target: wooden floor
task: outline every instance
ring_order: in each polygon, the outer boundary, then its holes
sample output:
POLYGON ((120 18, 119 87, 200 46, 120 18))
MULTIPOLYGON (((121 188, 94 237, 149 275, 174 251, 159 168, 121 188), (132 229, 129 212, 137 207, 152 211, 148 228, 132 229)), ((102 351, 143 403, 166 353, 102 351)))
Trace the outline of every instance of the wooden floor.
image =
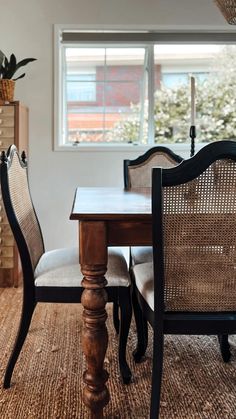
MULTIPOLYGON (((30 331, 15 369, 11 387, 8 391, 1 388, 5 368, 16 333, 21 310, 21 289, 0 289, 0 378, 1 382, 0 397, 0 419, 66 419, 89 418, 82 403, 81 394, 83 384, 81 379, 85 366, 81 350, 81 305, 41 304, 37 306, 30 331)), ((222 419, 236 419, 236 339, 231 336, 232 360, 227 366, 221 359, 216 337, 180 337, 168 336, 165 342, 165 359, 160 419, 193 419, 197 418, 222 419)), ((149 343, 146 360, 137 366, 133 363, 131 353, 135 346, 136 338, 134 326, 131 331, 128 344, 128 359, 135 378, 129 386, 122 385, 120 380, 117 359, 118 340, 111 321, 111 306, 109 309, 108 329, 110 338, 108 351, 106 357, 106 367, 110 374, 109 388, 111 395, 111 402, 105 410, 105 417, 110 419, 125 418, 143 419, 148 418, 149 406, 152 349, 149 343)))

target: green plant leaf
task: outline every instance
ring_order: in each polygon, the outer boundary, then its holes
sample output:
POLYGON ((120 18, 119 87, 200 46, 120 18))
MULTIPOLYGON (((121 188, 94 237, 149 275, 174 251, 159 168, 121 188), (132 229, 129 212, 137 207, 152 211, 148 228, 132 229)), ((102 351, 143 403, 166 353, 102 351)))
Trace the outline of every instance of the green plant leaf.
POLYGON ((9 63, 13 66, 16 66, 16 58, 14 54, 11 54, 9 63))
MULTIPOLYGON (((0 78, 5 79, 12 79, 17 70, 21 67, 24 66, 30 62, 37 60, 34 58, 27 58, 20 61, 18 63, 14 54, 11 54, 9 61, 7 58, 4 53, 0 50, 0 78)), ((14 79, 15 80, 17 80, 24 77, 25 73, 14 79)))
POLYGON ((14 74, 16 70, 16 58, 14 54, 11 54, 8 67, 6 74, 5 73, 5 78, 10 79, 11 79, 14 74))
POLYGON ((25 75, 25 73, 21 74, 23 75, 17 76, 19 77, 12 79, 15 81, 19 79, 24 77, 25 75))
POLYGON ((0 49, 0 77, 1 75, 2 65, 4 61, 5 57, 5 55, 0 49))
POLYGON ((8 67, 9 63, 9 62, 6 56, 5 55, 5 60, 4 65, 5 63, 5 68, 8 67))
POLYGON ((3 65, 2 63, 1 70, 1 78, 4 78, 2 79, 6 78, 7 67, 6 66, 6 58, 5 56, 4 63, 3 65))
POLYGON ((3 64, 0 68, 0 79, 5 78, 3 76, 5 72, 5 71, 3 64))
POLYGON ((37 60, 34 58, 26 58, 28 59, 24 59, 18 62, 16 66, 16 70, 23 66, 24 66, 30 62, 37 60))

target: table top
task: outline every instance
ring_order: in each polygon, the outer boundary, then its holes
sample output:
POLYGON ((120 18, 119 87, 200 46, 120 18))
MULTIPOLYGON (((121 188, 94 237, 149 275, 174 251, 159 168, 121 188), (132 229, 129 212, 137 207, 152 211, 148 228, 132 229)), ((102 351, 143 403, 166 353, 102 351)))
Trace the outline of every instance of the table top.
POLYGON ((70 218, 72 220, 125 220, 131 218, 137 220, 151 219, 151 188, 138 188, 130 190, 126 190, 121 188, 95 187, 81 187, 77 188, 70 218))

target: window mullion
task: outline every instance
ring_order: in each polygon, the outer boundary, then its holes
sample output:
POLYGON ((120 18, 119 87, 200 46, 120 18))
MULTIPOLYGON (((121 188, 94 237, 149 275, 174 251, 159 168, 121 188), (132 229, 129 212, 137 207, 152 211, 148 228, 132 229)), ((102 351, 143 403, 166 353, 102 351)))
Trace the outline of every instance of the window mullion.
POLYGON ((67 97, 67 70, 66 53, 66 49, 62 47, 62 68, 63 66, 62 75, 63 73, 62 82, 62 88, 61 97, 63 98, 62 105, 62 116, 63 114, 62 123, 63 143, 68 137, 68 116, 67 97))
POLYGON ((139 144, 142 144, 142 142, 144 134, 144 128, 145 108, 145 101, 146 81, 146 73, 148 65, 148 51, 146 47, 145 52, 145 54, 143 68, 143 73, 141 86, 140 103, 140 121, 139 140, 139 144))
POLYGON ((104 93, 108 90, 106 89, 107 77, 107 48, 105 48, 104 66, 104 76, 103 81, 104 79, 103 92, 103 140, 105 143, 106 139, 105 123, 106 117, 106 105, 105 107, 106 93, 104 93))
POLYGON ((155 78, 154 57, 154 45, 149 45, 148 48, 148 143, 149 145, 153 145, 155 141, 155 130, 154 111, 154 100, 155 82, 155 78))

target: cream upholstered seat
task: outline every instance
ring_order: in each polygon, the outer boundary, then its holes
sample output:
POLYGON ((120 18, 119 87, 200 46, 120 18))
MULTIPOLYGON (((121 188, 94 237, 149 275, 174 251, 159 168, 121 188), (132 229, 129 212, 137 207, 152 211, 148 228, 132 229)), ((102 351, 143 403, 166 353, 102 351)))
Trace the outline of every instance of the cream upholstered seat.
MULTIPOLYGON (((145 153, 136 159, 132 160, 124 160, 124 178, 125 188, 129 189, 134 188, 151 187, 151 180, 152 168, 155 167, 170 168, 175 166, 179 164, 183 159, 182 157, 172 152, 168 147, 157 146, 150 149, 145 153)), ((148 246, 144 247, 138 246, 140 247, 131 247, 130 258, 131 256, 131 265, 133 265, 152 261, 152 247, 148 246)))
MULTIPOLYGON (((23 274, 23 290, 24 296, 21 320, 18 333, 13 351, 8 363, 4 379, 4 388, 9 387, 13 371, 30 326, 31 319, 37 302, 66 303, 80 303, 83 290, 82 284, 82 276, 79 264, 79 253, 77 248, 70 248, 58 249, 46 252, 45 251, 42 233, 33 205, 30 194, 27 175, 27 165, 25 155, 21 159, 15 146, 11 146, 6 154, 2 151, 1 162, 1 186, 3 200, 6 212, 20 255, 23 274)), ((116 248, 108 249, 108 270, 106 274, 107 284, 106 288, 108 300, 120 309, 120 322, 114 323, 119 333, 119 362, 121 375, 124 383, 130 382, 131 372, 126 361, 126 347, 132 312, 130 289, 130 279, 127 264, 122 252, 116 248)))
POLYGON ((136 247, 131 247, 131 263, 133 266, 144 263, 152 262, 153 260, 153 250, 151 246, 134 246, 136 247))
MULTIPOLYGON (((208 145, 199 151, 194 157, 171 169, 154 168, 152 180, 153 263, 145 263, 133 266, 132 271, 134 290, 134 312, 141 313, 153 328, 153 363, 150 419, 157 419, 159 414, 164 348, 164 338, 166 334, 209 335, 218 335, 222 357, 226 363, 231 357, 227 334, 236 334, 236 202, 236 141, 219 141, 208 145)), ((146 347, 137 348, 139 356, 144 355, 146 347)), ((138 335, 143 333, 141 321, 138 335)))
MULTIPOLYGON (((36 287, 82 287, 81 283, 83 278, 78 261, 78 248, 75 247, 71 248, 63 248, 45 252, 41 257, 36 267, 34 274, 36 287)), ((107 286, 112 287, 116 287, 120 286, 125 287, 130 287, 130 277, 127 268, 127 264, 124 258, 121 250, 110 248, 109 250, 107 271, 106 276, 107 282, 107 286)))
POLYGON ((135 280, 135 285, 138 291, 142 296, 151 309, 154 310, 154 279, 153 266, 153 262, 147 262, 149 263, 144 263, 136 265, 134 265, 132 269, 135 280))

